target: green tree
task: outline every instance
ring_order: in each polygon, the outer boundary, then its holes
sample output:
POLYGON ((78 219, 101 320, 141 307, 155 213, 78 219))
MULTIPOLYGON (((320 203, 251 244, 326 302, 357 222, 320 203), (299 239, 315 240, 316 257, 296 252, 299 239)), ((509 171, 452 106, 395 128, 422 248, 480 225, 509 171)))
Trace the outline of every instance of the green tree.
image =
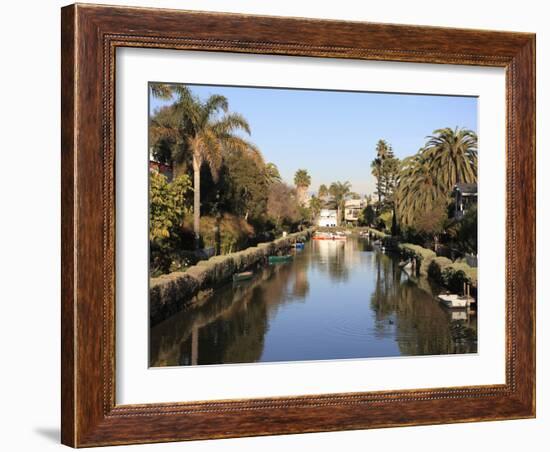
POLYGON ((170 237, 176 227, 181 227, 185 215, 189 210, 187 207, 187 193, 192 190, 190 181, 188 177, 184 175, 177 178, 171 183, 167 182, 166 177, 156 171, 150 171, 149 195, 149 237, 151 241, 159 242, 170 237))
POLYGON ((372 175, 376 178, 377 182, 376 186, 376 190, 378 198, 378 209, 380 209, 382 204, 382 200, 384 192, 384 180, 383 165, 385 160, 388 156, 389 152, 391 152, 391 147, 385 140, 381 139, 377 142, 376 149, 376 156, 371 164, 371 169, 372 175))
POLYGON ((370 227, 373 225, 376 217, 376 214, 372 206, 372 205, 369 204, 363 209, 362 216, 363 223, 370 227))
POLYGON ((277 166, 273 163, 269 162, 265 165, 265 178, 267 183, 270 184, 276 182, 281 182, 281 178, 280 173, 277 166))
POLYGON ((242 115, 228 112, 229 108, 227 99, 223 96, 215 94, 203 101, 192 93, 186 85, 172 85, 171 90, 171 95, 175 100, 171 109, 170 122, 176 124, 175 128, 165 123, 152 123, 153 135, 160 137, 170 136, 176 144, 173 148, 172 160, 175 166, 174 170, 175 174, 179 174, 178 167, 190 156, 193 172, 194 204, 193 203, 194 219, 193 226, 196 244, 198 248, 200 237, 200 196, 201 166, 206 163, 215 182, 222 164, 224 154, 239 151, 259 155, 259 151, 250 143, 234 133, 241 130, 250 135, 250 128, 248 123, 242 115))
POLYGON ((392 235, 398 235, 398 229, 396 207, 396 198, 394 194, 398 180, 399 174, 399 161, 394 154, 391 146, 387 141, 380 139, 376 146, 376 156, 371 165, 371 170, 373 175, 376 179, 376 191, 378 196, 377 213, 379 214, 386 209, 391 209, 392 213, 392 225, 391 229, 392 235))
POLYGON ((340 224, 342 217, 341 213, 342 213, 345 201, 351 191, 351 185, 348 181, 344 182, 337 181, 332 183, 329 188, 329 194, 333 197, 337 207, 337 214, 338 224, 340 224))
POLYGON ((327 186, 325 184, 321 184, 318 191, 318 197, 321 198, 325 198, 329 193, 327 186))
POLYGON ((266 165, 252 158, 246 152, 235 151, 225 157, 223 167, 221 171, 221 183, 218 190, 221 198, 221 208, 226 212, 238 215, 246 220, 258 220, 265 214, 267 201, 269 183, 265 177, 265 171, 266 165))
POLYGON ((429 163, 430 169, 440 180, 449 192, 453 189, 454 185, 461 182, 468 183, 477 183, 477 174, 478 142, 476 133, 468 129, 462 128, 444 128, 435 130, 433 135, 428 137, 425 149, 425 158, 429 163))
POLYGON ((401 223, 406 226, 414 228, 416 220, 426 212, 430 212, 447 197, 446 187, 441 180, 431 170, 430 161, 426 159, 423 150, 414 156, 406 158, 402 163, 400 176, 396 194, 398 208, 397 211, 401 223))
POLYGON ((311 212, 311 221, 315 220, 318 216, 322 208, 323 204, 322 200, 318 197, 316 196, 312 196, 309 203, 309 207, 311 212))
POLYGON ((149 188, 149 220, 150 274, 155 275, 169 272, 174 258, 181 263, 176 253, 181 247, 181 242, 184 238, 183 229, 183 222, 188 213, 191 213, 189 193, 192 189, 190 179, 187 175, 181 176, 169 183, 165 176, 151 169, 149 188))
POLYGON ((451 235, 456 242, 460 250, 467 253, 477 254, 478 245, 477 244, 477 206, 474 205, 467 210, 463 218, 458 223, 454 224, 450 231, 451 235))
POLYGON ((295 172, 294 181, 297 191, 298 202, 303 205, 305 201, 305 197, 307 190, 311 184, 311 178, 308 173, 306 169, 300 169, 295 172))

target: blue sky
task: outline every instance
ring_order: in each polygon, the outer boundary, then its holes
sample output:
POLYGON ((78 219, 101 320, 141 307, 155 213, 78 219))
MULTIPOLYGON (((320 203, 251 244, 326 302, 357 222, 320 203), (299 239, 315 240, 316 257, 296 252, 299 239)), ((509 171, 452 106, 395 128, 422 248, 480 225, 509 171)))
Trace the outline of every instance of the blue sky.
MULTIPOLYGON (((349 181, 352 185, 352 190, 361 194, 371 194, 374 190, 374 180, 371 175, 370 164, 375 155, 375 147, 378 139, 384 139, 391 144, 397 157, 402 158, 412 155, 424 144, 428 135, 438 128, 449 127, 464 127, 477 131, 477 98, 469 97, 399 94, 356 92, 235 87, 190 85, 191 90, 203 100, 211 94, 221 94, 227 97, 231 111, 242 113, 249 122, 252 132, 249 139, 259 147, 266 161, 277 165, 284 180, 291 184, 296 170, 302 168, 307 169, 313 181, 309 191, 316 192, 320 184, 328 185, 334 181, 349 181)), ((152 98, 150 106, 151 112, 168 102, 152 98)))

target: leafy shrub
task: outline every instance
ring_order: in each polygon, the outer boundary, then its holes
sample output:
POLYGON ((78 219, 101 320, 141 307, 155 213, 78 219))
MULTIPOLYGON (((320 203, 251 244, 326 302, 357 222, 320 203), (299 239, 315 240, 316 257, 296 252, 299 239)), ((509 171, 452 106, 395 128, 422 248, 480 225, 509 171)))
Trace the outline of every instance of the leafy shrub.
POLYGON ((367 228, 370 233, 374 236, 380 239, 383 239, 389 236, 385 233, 376 229, 371 228, 367 228))
POLYGON ((218 250, 220 254, 225 254, 240 250, 248 246, 250 241, 254 235, 254 229, 245 219, 229 214, 224 214, 221 218, 209 217, 201 217, 200 222, 200 229, 202 238, 205 247, 213 247, 218 250))
POLYGON ((466 283, 475 288, 477 288, 477 271, 475 268, 471 267, 464 263, 458 263, 454 262, 443 270, 442 273, 443 284, 454 292, 460 293, 463 291, 464 283, 466 283))
POLYGON ((432 250, 421 247, 421 246, 409 243, 401 244, 398 247, 404 257, 409 259, 412 258, 416 259, 420 263, 419 268, 419 273, 422 275, 427 275, 429 266, 432 260, 436 257, 436 253, 432 250))
POLYGON ((431 261, 428 267, 428 276, 440 284, 444 284, 442 273, 448 267, 454 263, 446 257, 438 256, 431 261))
POLYGON ((430 261, 436 257, 436 253, 429 249, 424 248, 418 245, 408 243, 404 243, 399 246, 401 251, 406 257, 410 258, 414 257, 421 261, 430 260, 430 261))

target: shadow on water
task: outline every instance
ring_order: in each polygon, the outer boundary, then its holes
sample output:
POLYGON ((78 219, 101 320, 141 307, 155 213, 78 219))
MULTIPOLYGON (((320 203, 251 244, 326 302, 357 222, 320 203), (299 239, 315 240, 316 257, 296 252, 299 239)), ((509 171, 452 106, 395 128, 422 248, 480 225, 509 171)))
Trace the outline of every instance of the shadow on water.
POLYGON ((314 241, 306 244, 305 249, 297 254, 292 262, 269 266, 258 272, 253 280, 238 284, 229 284, 219 289, 199 306, 188 309, 152 328, 150 339, 150 366, 190 365, 378 357, 467 353, 477 353, 477 321, 475 315, 464 311, 448 311, 434 299, 440 289, 431 285, 426 279, 410 280, 399 268, 397 258, 376 251, 368 240, 349 237, 347 241, 314 241))

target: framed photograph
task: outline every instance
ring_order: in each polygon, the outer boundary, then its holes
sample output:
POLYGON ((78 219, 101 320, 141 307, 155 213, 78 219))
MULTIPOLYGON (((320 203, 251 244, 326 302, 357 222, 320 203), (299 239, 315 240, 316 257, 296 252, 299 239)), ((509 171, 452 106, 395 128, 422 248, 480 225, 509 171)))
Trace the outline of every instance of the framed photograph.
POLYGON ((75 4, 62 8, 62 443, 78 447, 524 418, 535 417, 535 38, 534 34, 75 4))

